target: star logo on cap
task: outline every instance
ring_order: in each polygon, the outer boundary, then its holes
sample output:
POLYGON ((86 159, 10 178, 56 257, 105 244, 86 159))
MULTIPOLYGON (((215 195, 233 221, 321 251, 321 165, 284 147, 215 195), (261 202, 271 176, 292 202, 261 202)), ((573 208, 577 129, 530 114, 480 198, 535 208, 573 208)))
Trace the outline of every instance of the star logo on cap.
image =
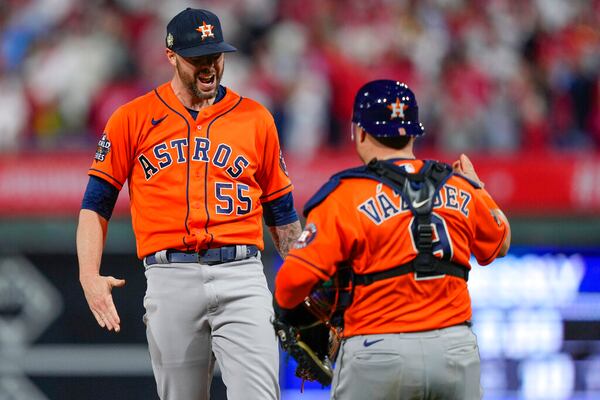
POLYGON ((386 107, 392 111, 390 119, 399 118, 404 119, 404 110, 405 110, 409 107, 403 103, 401 103, 399 98, 396 98, 396 102, 391 104, 386 107))
POLYGON ((204 23, 195 30, 201 33, 202 33, 201 39, 204 40, 205 38, 210 37, 214 38, 214 35, 213 30, 214 26, 210 24, 206 24, 205 20, 202 22, 204 23))

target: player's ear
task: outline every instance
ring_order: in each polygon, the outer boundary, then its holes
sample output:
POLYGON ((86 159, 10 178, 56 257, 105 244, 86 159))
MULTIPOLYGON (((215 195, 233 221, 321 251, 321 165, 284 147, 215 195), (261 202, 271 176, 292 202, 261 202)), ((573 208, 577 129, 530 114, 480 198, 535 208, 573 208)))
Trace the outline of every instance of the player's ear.
POLYGON ((171 65, 175 67, 177 62, 176 59, 176 53, 170 49, 169 48, 165 48, 165 53, 171 65))
POLYGON ((351 139, 352 141, 356 141, 358 143, 363 143, 366 138, 366 133, 362 127, 355 123, 351 123, 351 139))
POLYGON ((367 138, 367 133, 363 128, 359 127, 358 130, 358 139, 360 143, 364 143, 367 138))

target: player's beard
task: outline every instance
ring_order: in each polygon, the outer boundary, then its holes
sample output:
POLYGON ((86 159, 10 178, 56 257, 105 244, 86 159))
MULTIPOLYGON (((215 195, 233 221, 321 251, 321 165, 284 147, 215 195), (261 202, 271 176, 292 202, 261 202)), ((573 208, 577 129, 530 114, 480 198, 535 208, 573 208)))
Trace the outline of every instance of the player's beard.
POLYGON ((178 62, 176 62, 176 67, 177 73, 180 79, 184 85, 187 89, 190 95, 200 100, 208 100, 216 97, 217 91, 222 77, 223 71, 221 68, 220 74, 218 70, 214 70, 215 78, 216 82, 215 87, 211 92, 204 92, 199 89, 197 85, 198 75, 193 75, 182 70, 178 62))

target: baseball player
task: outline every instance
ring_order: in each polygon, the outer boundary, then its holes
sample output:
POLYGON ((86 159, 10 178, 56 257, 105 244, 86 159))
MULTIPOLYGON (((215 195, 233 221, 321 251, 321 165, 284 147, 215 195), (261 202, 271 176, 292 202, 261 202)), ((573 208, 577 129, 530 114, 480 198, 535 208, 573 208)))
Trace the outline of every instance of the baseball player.
POLYGON ((172 80, 120 107, 112 115, 100 140, 89 174, 90 178, 79 219, 77 242, 81 283, 91 311, 101 327, 119 332, 121 323, 111 296, 111 288, 123 286, 125 281, 100 275, 100 262, 109 219, 119 191, 127 180, 138 256, 144 263, 148 286, 144 301, 148 343, 159 395, 164 400, 199 400, 208 398, 215 357, 220 367, 229 399, 278 399, 278 347, 270 321, 273 315, 272 296, 267 287, 260 256, 263 246, 262 217, 269 228, 278 250, 283 257, 302 230, 293 206, 292 185, 285 167, 273 118, 263 106, 221 85, 225 53, 237 50, 224 41, 219 18, 209 11, 189 8, 176 15, 167 25, 166 57, 175 70, 172 80))
POLYGON ((386 79, 366 83, 357 93, 354 104, 352 131, 357 153, 366 165, 336 174, 305 206, 306 228, 286 259, 276 278, 275 300, 284 313, 294 310, 320 282, 330 281, 344 270, 351 275, 344 280, 352 287, 337 298, 344 311, 342 321, 342 344, 336 360, 331 393, 331 399, 446 399, 467 400, 480 398, 480 362, 476 339, 470 328, 471 306, 467 283, 471 253, 482 266, 507 253, 511 241, 508 221, 480 182, 468 158, 464 154, 452 166, 431 161, 414 159, 413 148, 414 140, 425 132, 418 119, 417 102, 413 93, 405 84, 386 79))

